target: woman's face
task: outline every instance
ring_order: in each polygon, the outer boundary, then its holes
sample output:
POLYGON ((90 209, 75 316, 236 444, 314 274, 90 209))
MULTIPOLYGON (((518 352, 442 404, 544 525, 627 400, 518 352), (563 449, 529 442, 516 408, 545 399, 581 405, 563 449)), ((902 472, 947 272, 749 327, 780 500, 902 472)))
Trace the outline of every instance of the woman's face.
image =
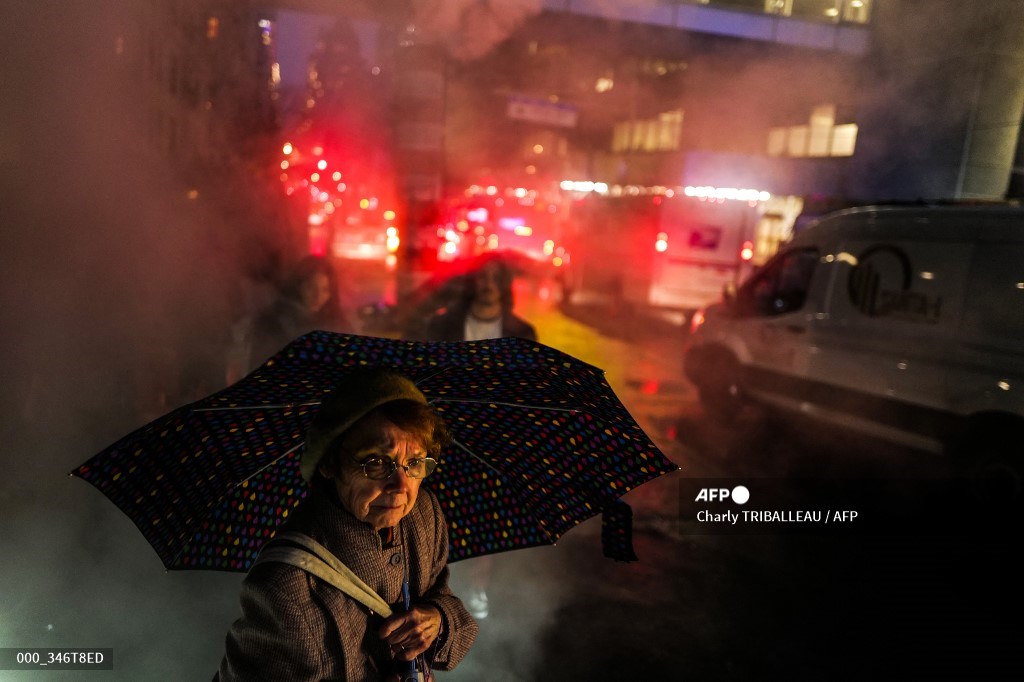
POLYGON ((422 480, 410 478, 402 467, 398 467, 387 480, 375 480, 365 477, 358 463, 370 457, 389 457, 402 466, 412 459, 428 457, 420 441, 379 414, 372 414, 358 422, 342 440, 337 472, 321 467, 321 472, 333 479, 341 504, 358 519, 370 525, 376 530, 394 526, 412 510, 422 480))
POLYGON ((313 313, 319 312, 331 298, 330 281, 328 277, 324 273, 316 272, 303 281, 300 291, 301 298, 303 305, 313 313))

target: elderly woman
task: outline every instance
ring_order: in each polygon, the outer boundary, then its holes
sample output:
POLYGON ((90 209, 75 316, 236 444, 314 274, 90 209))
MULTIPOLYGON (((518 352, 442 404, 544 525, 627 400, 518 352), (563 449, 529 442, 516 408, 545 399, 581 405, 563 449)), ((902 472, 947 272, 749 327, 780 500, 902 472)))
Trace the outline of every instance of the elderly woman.
MULTIPOLYGON (((441 670, 451 669, 464 657, 476 637, 477 625, 448 586, 446 522, 436 497, 420 484, 433 470, 447 434, 442 421, 413 383, 403 376, 384 370, 368 370, 350 376, 326 399, 309 431, 300 468, 312 491, 282 528, 277 538, 309 538, 343 564, 395 611, 386 619, 344 591, 298 565, 261 559, 274 554, 265 549, 244 581, 241 595, 242 617, 234 623, 227 636, 226 653, 219 670, 219 680, 365 680, 398 679, 415 659, 441 670), (412 608, 405 609, 402 582, 408 581, 412 608)), ((275 539, 267 548, 289 543, 275 539)))

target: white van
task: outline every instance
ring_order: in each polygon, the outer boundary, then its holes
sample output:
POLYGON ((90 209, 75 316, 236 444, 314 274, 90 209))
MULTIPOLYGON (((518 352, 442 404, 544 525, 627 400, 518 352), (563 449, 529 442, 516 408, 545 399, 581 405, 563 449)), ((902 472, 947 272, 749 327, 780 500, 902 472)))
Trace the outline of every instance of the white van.
POLYGON ((954 454, 973 467, 981 465, 988 475, 1006 471, 1018 487, 1024 451, 1024 208, 1006 206, 860 207, 828 215, 799 233, 734 293, 695 316, 692 343, 686 358, 686 372, 709 412, 727 418, 747 400, 799 413, 918 448, 954 454))

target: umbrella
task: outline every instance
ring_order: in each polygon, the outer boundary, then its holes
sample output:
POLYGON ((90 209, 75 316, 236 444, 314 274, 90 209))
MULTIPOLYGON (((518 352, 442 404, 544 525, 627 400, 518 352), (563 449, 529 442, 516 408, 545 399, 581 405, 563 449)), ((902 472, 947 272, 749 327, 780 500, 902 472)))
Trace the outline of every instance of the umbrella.
POLYGON ((618 497, 641 484, 676 469, 635 422, 604 378, 602 370, 542 344, 515 338, 470 342, 425 343, 316 331, 298 338, 242 380, 206 398, 177 409, 125 436, 70 472, 94 485, 132 519, 169 569, 248 570, 261 547, 308 492, 299 470, 304 435, 322 399, 355 367, 387 366, 410 377, 444 418, 454 438, 427 484, 439 498, 449 523, 450 561, 513 549, 554 543, 565 531, 604 511, 606 550, 618 545, 618 558, 630 561, 628 518, 618 497))

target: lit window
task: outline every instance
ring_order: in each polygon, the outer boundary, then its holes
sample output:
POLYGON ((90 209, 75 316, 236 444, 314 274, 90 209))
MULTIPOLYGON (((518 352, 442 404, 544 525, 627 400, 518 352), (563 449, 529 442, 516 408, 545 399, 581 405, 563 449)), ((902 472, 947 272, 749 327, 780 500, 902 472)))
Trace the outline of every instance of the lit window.
POLYGON ((871 0, 847 0, 844 4, 842 19, 847 22, 860 23, 867 23, 869 19, 871 0))
POLYGON ((809 126, 804 125, 802 126, 794 126, 790 128, 788 142, 788 155, 792 157, 803 157, 807 155, 808 140, 809 132, 809 126))
POLYGON ((857 124, 846 124, 834 126, 831 150, 831 156, 852 156, 854 153, 858 129, 857 124))
POLYGON ((614 127, 613 132, 612 151, 645 151, 649 152, 664 151, 670 151, 678 149, 680 143, 683 114, 681 109, 660 114, 657 118, 648 120, 621 122, 614 127))
POLYGON ((823 105, 816 107, 812 110, 808 135, 807 156, 822 157, 829 156, 832 131, 835 120, 835 105, 823 105))
POLYGON ((769 130, 767 144, 767 153, 771 156, 786 156, 794 158, 851 156, 854 154, 858 125, 851 123, 836 125, 836 106, 832 104, 814 106, 809 119, 809 124, 784 127, 776 127, 769 130))
POLYGON ((784 127, 772 128, 769 133, 767 152, 769 156, 781 156, 785 154, 787 141, 788 129, 784 127))
POLYGON ((208 39, 215 39, 218 37, 219 29, 219 19, 216 17, 209 17, 207 20, 206 35, 208 39))

